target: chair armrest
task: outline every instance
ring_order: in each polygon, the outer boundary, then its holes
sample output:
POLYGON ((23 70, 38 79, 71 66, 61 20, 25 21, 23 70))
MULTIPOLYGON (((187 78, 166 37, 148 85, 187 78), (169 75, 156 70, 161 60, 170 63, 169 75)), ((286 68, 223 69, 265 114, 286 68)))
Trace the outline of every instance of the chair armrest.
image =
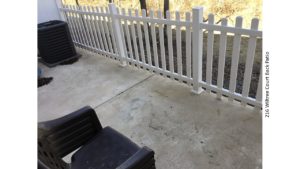
POLYGON ((145 165, 150 166, 148 167, 149 169, 151 165, 154 165, 154 151, 147 147, 144 147, 138 151, 132 156, 127 160, 115 169, 137 169, 144 168, 145 165))

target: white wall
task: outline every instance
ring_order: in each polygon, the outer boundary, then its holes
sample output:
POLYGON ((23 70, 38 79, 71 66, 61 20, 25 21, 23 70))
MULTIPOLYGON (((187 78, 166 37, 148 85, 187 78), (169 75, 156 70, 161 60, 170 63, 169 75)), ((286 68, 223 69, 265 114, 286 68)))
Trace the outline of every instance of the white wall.
POLYGON ((56 5, 56 0, 38 0, 38 23, 45 22, 51 20, 61 20, 59 12, 56 5))

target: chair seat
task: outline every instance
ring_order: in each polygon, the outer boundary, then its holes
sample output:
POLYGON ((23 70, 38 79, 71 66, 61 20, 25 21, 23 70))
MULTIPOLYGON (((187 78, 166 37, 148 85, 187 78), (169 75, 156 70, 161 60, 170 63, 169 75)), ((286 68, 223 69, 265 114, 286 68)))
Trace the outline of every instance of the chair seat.
POLYGON ((140 149, 138 145, 137 145, 121 134, 113 129, 109 127, 105 127, 92 139, 87 143, 82 146, 72 157, 72 161, 71 166, 72 169, 114 169, 125 161, 140 149))

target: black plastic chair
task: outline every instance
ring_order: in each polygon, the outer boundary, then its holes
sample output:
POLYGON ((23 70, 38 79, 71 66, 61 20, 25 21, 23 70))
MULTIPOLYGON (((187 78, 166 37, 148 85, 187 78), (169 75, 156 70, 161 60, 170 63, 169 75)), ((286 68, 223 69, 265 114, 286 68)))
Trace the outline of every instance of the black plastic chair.
POLYGON ((102 128, 100 123, 94 110, 88 106, 58 119, 38 123, 38 168, 45 169, 43 168, 58 169, 155 169, 154 151, 146 147, 141 148, 129 139, 110 127, 102 128), (75 150, 77 150, 72 156, 70 165, 61 159, 75 150))

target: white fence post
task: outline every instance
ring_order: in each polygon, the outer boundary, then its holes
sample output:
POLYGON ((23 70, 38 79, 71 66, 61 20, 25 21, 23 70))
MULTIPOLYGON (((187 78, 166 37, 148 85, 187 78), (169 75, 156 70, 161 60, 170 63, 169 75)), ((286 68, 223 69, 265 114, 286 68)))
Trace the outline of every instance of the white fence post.
POLYGON ((123 37, 121 33, 121 28, 122 30, 120 23, 119 18, 116 17, 117 13, 118 15, 116 7, 113 3, 110 3, 109 6, 109 8, 111 16, 112 21, 113 31, 115 35, 116 41, 116 45, 118 50, 121 63, 122 66, 127 66, 125 58, 126 56, 126 49, 125 44, 123 42, 122 37, 123 37))
POLYGON ((192 9, 192 18, 193 16, 192 23, 192 33, 193 31, 192 37, 193 35, 192 44, 193 48, 192 52, 193 62, 193 87, 192 92, 196 94, 200 94, 203 90, 199 84, 202 80, 202 60, 203 40, 203 32, 201 26, 200 28, 200 23, 204 22, 203 21, 203 7, 196 7, 192 9))
POLYGON ((61 20, 66 22, 67 20, 64 14, 64 11, 61 11, 61 8, 63 8, 62 0, 56 0, 56 3, 57 9, 60 15, 61 19, 61 20))

